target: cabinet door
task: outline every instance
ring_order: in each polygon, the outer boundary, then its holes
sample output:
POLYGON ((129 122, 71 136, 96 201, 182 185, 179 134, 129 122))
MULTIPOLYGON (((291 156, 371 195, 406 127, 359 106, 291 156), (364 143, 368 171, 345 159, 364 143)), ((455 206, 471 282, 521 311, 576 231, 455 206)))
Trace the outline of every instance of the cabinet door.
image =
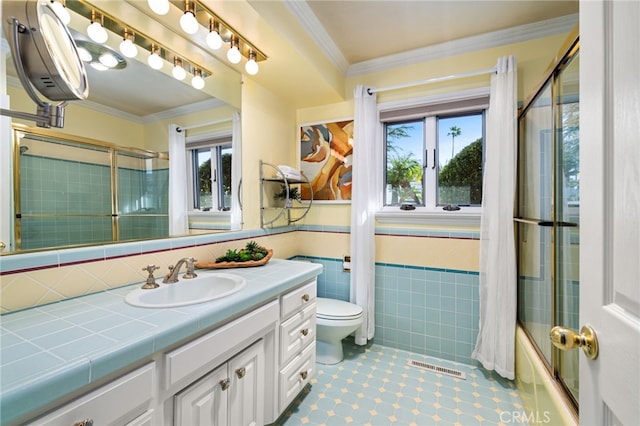
POLYGON ((227 424, 227 413, 229 377, 227 373, 227 364, 223 365, 188 387, 175 396, 174 405, 174 409, 175 425, 191 425, 189 426, 208 425, 223 426, 227 424))
POLYGON ((229 425, 238 426, 246 426, 251 425, 260 426, 264 424, 264 386, 265 376, 264 363, 265 357, 263 340, 260 340, 229 361, 229 377, 231 377, 231 386, 229 390, 229 425))
POLYGON ((122 425, 138 417, 148 409, 153 397, 153 392, 155 369, 155 363, 150 363, 89 393, 82 397, 63 406, 46 416, 29 423, 29 425, 48 426, 73 425, 86 421, 90 421, 95 425, 122 425))

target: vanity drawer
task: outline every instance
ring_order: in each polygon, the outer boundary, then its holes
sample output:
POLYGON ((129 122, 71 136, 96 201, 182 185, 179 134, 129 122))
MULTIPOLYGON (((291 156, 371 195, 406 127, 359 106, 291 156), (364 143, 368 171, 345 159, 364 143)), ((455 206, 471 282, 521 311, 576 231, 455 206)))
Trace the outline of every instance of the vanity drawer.
POLYGON ((194 377, 199 375, 208 368, 212 369, 249 343, 258 336, 263 329, 271 324, 276 324, 278 320, 278 301, 276 300, 254 310, 247 314, 199 338, 192 341, 177 349, 166 354, 164 358, 166 367, 165 378, 165 389, 169 388, 192 376, 194 377))
POLYGON ((313 280, 302 286, 282 296, 281 311, 281 319, 286 319, 297 310, 302 309, 311 304, 314 303, 316 296, 316 279, 313 280))
POLYGON ((316 304, 313 303, 302 310, 298 312, 280 325, 280 358, 281 366, 285 364, 311 342, 315 340, 316 332, 316 304))
POLYGON ((316 364, 315 361, 316 358, 315 341, 310 344, 284 368, 280 372, 280 403, 279 408, 282 413, 286 408, 307 384, 308 384, 315 373, 316 364))

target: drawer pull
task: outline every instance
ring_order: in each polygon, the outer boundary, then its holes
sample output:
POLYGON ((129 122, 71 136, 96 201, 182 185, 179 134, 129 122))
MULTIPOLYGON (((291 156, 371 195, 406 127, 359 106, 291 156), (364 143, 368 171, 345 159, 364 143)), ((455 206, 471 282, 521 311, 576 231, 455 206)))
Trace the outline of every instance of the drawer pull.
POLYGON ((246 374, 246 370, 243 366, 242 368, 236 369, 235 372, 238 378, 243 378, 246 374))
POLYGON ((307 380, 306 379, 308 375, 308 372, 307 371, 303 371, 299 373, 301 374, 300 375, 303 380, 307 380))
POLYGON ((231 383, 229 378, 227 378, 223 380, 220 380, 219 384, 220 384, 222 390, 224 391, 228 389, 229 388, 231 383))
POLYGON ((310 329, 306 328, 301 330, 300 331, 303 336, 307 336, 309 334, 309 330, 310 329))
POLYGON ((83 420, 76 422, 75 422, 73 426, 93 426, 94 422, 93 419, 89 418, 83 420))
POLYGON ((304 302, 308 302, 310 300, 310 296, 308 294, 304 294, 303 296, 302 294, 302 299, 304 302))

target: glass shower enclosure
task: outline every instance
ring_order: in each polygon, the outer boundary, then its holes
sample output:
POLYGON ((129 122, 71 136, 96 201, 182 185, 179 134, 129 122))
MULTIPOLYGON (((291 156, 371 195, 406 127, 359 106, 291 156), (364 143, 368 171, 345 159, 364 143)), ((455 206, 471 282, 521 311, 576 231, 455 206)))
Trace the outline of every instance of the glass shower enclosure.
POLYGON ((561 351, 554 348, 549 338, 550 329, 557 324, 578 330, 579 300, 579 227, 580 221, 579 170, 579 43, 575 36, 539 88, 523 106, 519 117, 518 190, 515 222, 518 248, 518 319, 552 374, 564 388, 577 410, 578 392, 578 351, 561 351))
POLYGON ((96 141, 49 133, 43 130, 14 127, 14 230, 16 250, 31 250, 163 237, 168 236, 168 157, 164 154, 135 149, 123 148, 96 141))

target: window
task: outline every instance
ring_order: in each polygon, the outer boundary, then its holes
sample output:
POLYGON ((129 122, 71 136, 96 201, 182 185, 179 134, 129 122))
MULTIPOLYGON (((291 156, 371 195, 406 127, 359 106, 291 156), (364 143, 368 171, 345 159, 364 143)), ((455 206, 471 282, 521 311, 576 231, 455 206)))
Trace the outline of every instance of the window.
POLYGON ((231 209, 231 181, 232 147, 228 137, 221 140, 211 140, 194 144, 187 144, 187 152, 190 159, 189 166, 191 181, 190 202, 192 209, 203 211, 227 211, 231 209))
POLYGON ((488 102, 488 97, 484 96, 480 98, 461 101, 449 101, 440 103, 381 112, 384 131, 385 159, 384 206, 397 206, 407 203, 433 210, 437 209, 456 210, 461 207, 480 207, 482 200, 482 172, 484 161, 485 112, 488 102))

